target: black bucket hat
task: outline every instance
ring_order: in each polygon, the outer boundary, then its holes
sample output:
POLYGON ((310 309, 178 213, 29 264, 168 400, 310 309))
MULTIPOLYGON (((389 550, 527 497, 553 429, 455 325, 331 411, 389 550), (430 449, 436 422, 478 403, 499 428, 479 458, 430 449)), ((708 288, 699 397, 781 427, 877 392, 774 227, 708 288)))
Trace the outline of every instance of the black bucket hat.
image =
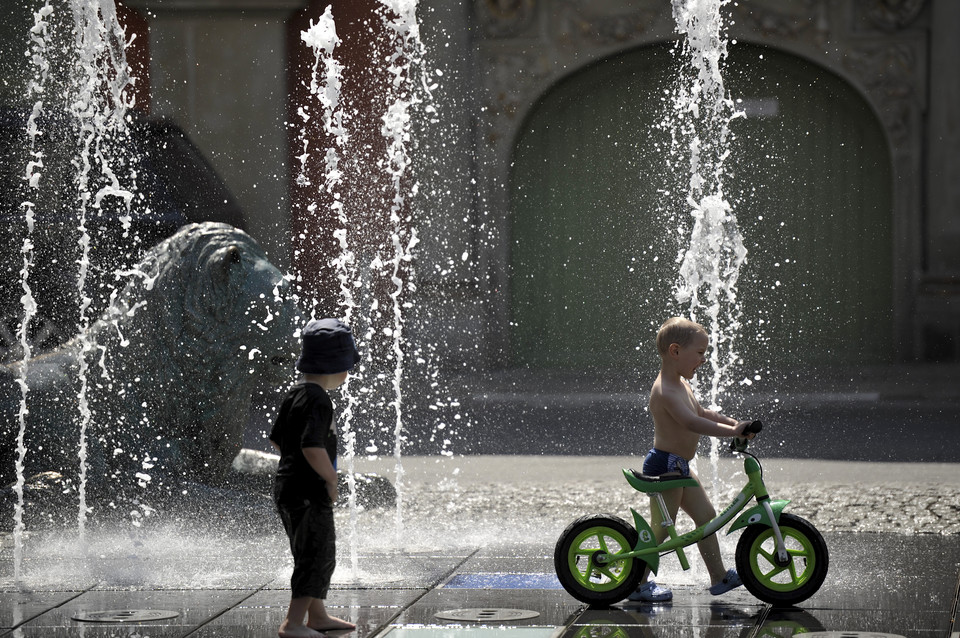
POLYGON ((308 322, 302 331, 302 352, 296 363, 297 370, 309 374, 336 374, 351 370, 360 359, 350 327, 337 319, 325 318, 308 322))

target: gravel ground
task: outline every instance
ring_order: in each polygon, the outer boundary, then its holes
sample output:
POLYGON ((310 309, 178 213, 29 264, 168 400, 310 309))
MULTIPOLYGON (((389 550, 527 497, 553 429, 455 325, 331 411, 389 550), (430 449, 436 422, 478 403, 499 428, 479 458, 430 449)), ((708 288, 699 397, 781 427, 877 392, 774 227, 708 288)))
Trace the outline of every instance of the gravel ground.
MULTIPOLYGON (((514 457, 502 456, 441 459, 417 457, 402 460, 401 510, 403 518, 416 526, 428 522, 434 528, 444 527, 453 533, 517 529, 519 533, 552 533, 583 514, 606 512, 630 520, 630 506, 647 515, 647 500, 629 487, 619 468, 637 466, 638 459, 630 457, 514 457)), ((765 482, 773 497, 791 500, 788 510, 811 521, 823 532, 880 532, 900 534, 960 534, 960 464, 890 464, 777 460, 765 463, 765 482)), ((701 459, 699 472, 719 510, 736 494, 743 482, 740 461, 722 457, 715 470, 701 459)), ((395 462, 382 459, 375 462, 358 462, 358 470, 376 472, 395 480, 395 462)), ((388 510, 361 514, 364 527, 381 519, 388 510)), ((681 518, 681 530, 692 524, 681 518)))

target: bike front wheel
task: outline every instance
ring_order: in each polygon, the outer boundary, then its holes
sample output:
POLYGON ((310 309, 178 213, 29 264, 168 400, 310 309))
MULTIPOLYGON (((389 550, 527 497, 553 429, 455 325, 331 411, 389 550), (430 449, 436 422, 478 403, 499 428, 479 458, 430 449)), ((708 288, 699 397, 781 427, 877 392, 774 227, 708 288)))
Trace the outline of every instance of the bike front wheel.
POLYGON ((787 564, 780 564, 776 555, 776 541, 772 527, 753 525, 746 528, 739 539, 736 551, 736 564, 738 573, 748 591, 759 599, 775 606, 792 606, 807 599, 819 590, 826 576, 829 563, 828 549, 822 536, 812 524, 802 518, 789 514, 781 514, 779 524, 788 556, 787 564))
POLYGON ((581 517, 566 528, 556 543, 554 561, 557 576, 564 589, 579 601, 592 605, 608 605, 622 600, 635 590, 643 572, 644 562, 630 558, 601 562, 600 557, 631 551, 637 545, 638 533, 633 527, 620 518, 608 514, 581 517))

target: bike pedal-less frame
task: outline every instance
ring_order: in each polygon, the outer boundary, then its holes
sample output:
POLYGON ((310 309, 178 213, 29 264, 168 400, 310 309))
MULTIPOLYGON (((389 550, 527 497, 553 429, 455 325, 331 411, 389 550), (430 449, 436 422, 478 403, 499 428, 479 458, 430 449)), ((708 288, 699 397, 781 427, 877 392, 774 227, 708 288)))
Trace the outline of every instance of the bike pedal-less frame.
POLYGON ((678 534, 661 495, 667 490, 699 486, 695 478, 648 477, 631 470, 623 470, 624 477, 636 490, 649 494, 659 508, 666 533, 663 542, 657 542, 656 535, 644 517, 631 507, 633 526, 617 517, 605 514, 581 517, 569 525, 557 542, 554 559, 559 581, 577 599, 590 604, 610 604, 623 599, 635 590, 646 566, 656 574, 662 555, 674 552, 684 570, 691 567, 683 549, 717 532, 733 520, 727 533, 743 530, 736 551, 737 571, 748 590, 759 599, 774 605, 794 605, 810 597, 820 588, 826 576, 829 559, 825 542, 813 525, 801 518, 783 512, 789 501, 772 499, 763 480, 762 469, 758 458, 746 452, 747 441, 736 439, 731 448, 745 454, 743 469, 748 481, 729 505, 712 520, 687 534, 678 534), (743 511, 754 498, 757 504, 743 511))

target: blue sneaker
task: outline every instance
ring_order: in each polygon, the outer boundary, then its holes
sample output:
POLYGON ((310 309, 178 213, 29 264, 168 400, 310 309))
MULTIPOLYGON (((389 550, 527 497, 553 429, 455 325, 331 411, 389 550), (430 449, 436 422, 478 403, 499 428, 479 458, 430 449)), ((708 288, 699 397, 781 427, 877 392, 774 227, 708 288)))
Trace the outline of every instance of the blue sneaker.
POLYGON ((649 602, 664 602, 671 601, 673 597, 672 591, 666 588, 658 586, 655 582, 651 580, 643 584, 627 597, 629 601, 649 602))
POLYGON ((720 595, 742 585, 742 581, 737 573, 734 569, 730 569, 722 580, 722 581, 710 587, 709 592, 715 596, 720 595))

